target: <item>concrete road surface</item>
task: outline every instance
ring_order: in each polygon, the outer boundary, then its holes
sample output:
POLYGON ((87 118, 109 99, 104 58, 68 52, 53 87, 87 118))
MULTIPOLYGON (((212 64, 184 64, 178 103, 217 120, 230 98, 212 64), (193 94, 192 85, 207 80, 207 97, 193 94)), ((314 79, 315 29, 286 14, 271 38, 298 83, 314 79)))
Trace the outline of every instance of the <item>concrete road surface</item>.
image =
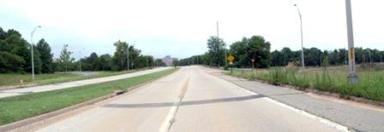
POLYGON ((222 79, 207 73, 206 69, 196 66, 191 67, 183 67, 177 72, 127 94, 110 101, 104 104, 82 112, 75 115, 43 127, 37 131, 43 132, 62 131, 90 131, 95 132, 114 131, 129 132, 127 131, 152 132, 165 132, 169 131, 176 132, 183 132, 187 131, 194 132, 231 132, 284 131, 301 131, 305 132, 316 131, 324 132, 343 131, 347 131, 347 128, 343 126, 330 121, 299 110, 266 97, 246 90, 222 79))
POLYGON ((129 78, 147 74, 156 72, 161 71, 167 69, 169 69, 169 67, 165 67, 161 68, 156 68, 154 69, 141 71, 130 73, 120 75, 105 77, 91 79, 75 81, 68 82, 62 83, 52 84, 39 86, 35 86, 26 88, 15 89, 5 90, 0 90, 0 98, 8 97, 13 96, 31 93, 48 91, 62 89, 87 85, 100 83, 112 81, 129 78))

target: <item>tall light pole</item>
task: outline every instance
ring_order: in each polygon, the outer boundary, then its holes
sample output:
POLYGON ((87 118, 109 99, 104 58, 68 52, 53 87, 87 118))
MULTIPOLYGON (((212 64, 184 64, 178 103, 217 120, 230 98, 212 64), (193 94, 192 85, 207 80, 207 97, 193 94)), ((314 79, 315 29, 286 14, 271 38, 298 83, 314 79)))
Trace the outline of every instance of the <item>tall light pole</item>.
POLYGON ((300 21, 300 25, 301 39, 301 50, 302 48, 301 53, 301 60, 303 70, 305 68, 304 53, 304 49, 303 42, 304 44, 303 37, 303 26, 302 19, 302 15, 299 8, 297 4, 294 4, 294 5, 296 8, 298 12, 300 21))
MULTIPOLYGON (((227 55, 226 47, 224 44, 224 56, 225 62, 225 66, 227 66, 227 59, 226 61, 227 55)), ((217 30, 217 38, 220 39, 219 34, 219 23, 218 20, 216 24, 217 30)), ((219 40, 218 39, 218 41, 219 41, 219 40)))
POLYGON ((34 44, 33 40, 33 36, 35 32, 38 28, 41 28, 41 26, 39 25, 37 26, 32 30, 31 35, 31 64, 32 68, 31 66, 32 70, 32 80, 36 79, 35 78, 34 67, 34 53, 33 48, 34 50, 33 42, 34 44))
POLYGON ((348 44, 348 50, 349 66, 349 70, 348 81, 350 84, 354 84, 358 82, 358 77, 356 73, 355 60, 355 52, 354 45, 353 28, 352 17, 351 4, 351 0, 346 0, 346 16, 347 26, 348 44))

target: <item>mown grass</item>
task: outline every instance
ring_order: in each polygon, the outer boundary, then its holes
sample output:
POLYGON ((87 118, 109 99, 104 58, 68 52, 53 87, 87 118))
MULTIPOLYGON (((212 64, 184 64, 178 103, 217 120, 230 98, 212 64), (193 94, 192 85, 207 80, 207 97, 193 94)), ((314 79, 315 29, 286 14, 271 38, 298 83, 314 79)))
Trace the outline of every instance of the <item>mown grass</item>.
MULTIPOLYGON (((36 80, 32 81, 31 74, 24 74, 10 73, 6 73, 0 74, 0 89, 12 86, 17 86, 21 87, 25 86, 36 85, 50 84, 57 83, 72 81, 79 80, 89 79, 93 78, 110 76, 128 73, 128 71, 124 71, 117 72, 111 71, 100 71, 96 72, 92 72, 91 74, 87 75, 83 75, 80 73, 76 73, 70 72, 66 73, 62 72, 58 72, 51 74, 37 74, 35 75, 35 79, 36 80), (20 80, 23 80, 23 83, 20 83, 20 80)), ((136 72, 134 71, 129 71, 130 72, 136 72)))
POLYGON ((308 70, 300 70, 293 68, 289 68, 277 67, 264 70, 248 71, 244 71, 236 70, 231 73, 229 71, 227 74, 234 76, 245 78, 252 80, 256 79, 265 81, 271 84, 278 85, 284 84, 285 85, 291 85, 296 87, 301 90, 304 90, 308 88, 340 94, 340 96, 347 98, 351 96, 360 97, 372 100, 379 101, 384 101, 384 71, 366 70, 362 70, 358 72, 359 78, 359 83, 354 85, 349 84, 346 77, 347 75, 346 70, 337 69, 331 69, 319 68, 308 70))
POLYGON ((110 94, 117 90, 127 90, 133 86, 147 82, 161 77, 169 74, 175 71, 175 69, 171 69, 167 70, 158 72, 135 77, 127 79, 120 80, 99 84, 90 85, 59 90, 37 93, 11 97, 5 98, 0 99, 0 125, 2 125, 17 121, 50 112, 80 103, 92 99, 110 94))

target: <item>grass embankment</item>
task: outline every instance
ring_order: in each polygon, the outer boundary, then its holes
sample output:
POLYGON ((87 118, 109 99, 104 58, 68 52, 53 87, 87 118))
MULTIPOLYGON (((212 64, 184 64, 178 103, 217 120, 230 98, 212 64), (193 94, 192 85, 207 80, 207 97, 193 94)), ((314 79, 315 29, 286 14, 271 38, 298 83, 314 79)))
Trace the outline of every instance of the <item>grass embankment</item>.
POLYGON ((131 78, 104 83, 71 88, 67 89, 58 90, 31 94, 12 97, 4 98, 0 99, 0 125, 6 124, 27 118, 39 115, 50 112, 70 106, 84 102, 92 99, 110 94, 117 90, 127 90, 133 86, 147 82, 152 80, 157 79, 163 76, 173 73, 177 69, 170 69, 168 70, 162 71, 131 78))
POLYGON ((22 74, 10 73, 0 74, 0 89, 2 88, 16 86, 20 87, 34 85, 38 85, 49 84, 65 82, 71 81, 88 79, 102 77, 110 76, 128 73, 131 72, 136 72, 134 71, 128 71, 130 72, 124 71, 117 72, 109 71, 101 71, 97 72, 82 72, 84 73, 76 72, 67 72, 69 73, 59 72, 51 74, 36 74, 35 77, 35 81, 32 82, 31 74, 22 74), (23 80, 23 83, 20 83, 20 80, 23 80))
POLYGON ((359 83, 355 85, 350 85, 347 81, 346 75, 347 77, 346 69, 341 70, 340 68, 332 69, 309 69, 301 71, 297 69, 289 68, 271 68, 271 69, 251 71, 246 71, 234 70, 233 73, 227 73, 227 74, 252 80, 258 79, 259 80, 263 80, 271 84, 278 85, 282 84, 287 85, 291 85, 296 87, 301 90, 304 90, 308 88, 340 94, 341 97, 347 98, 351 96, 360 97, 376 101, 384 101, 384 71, 364 70, 358 72, 359 78, 359 83))

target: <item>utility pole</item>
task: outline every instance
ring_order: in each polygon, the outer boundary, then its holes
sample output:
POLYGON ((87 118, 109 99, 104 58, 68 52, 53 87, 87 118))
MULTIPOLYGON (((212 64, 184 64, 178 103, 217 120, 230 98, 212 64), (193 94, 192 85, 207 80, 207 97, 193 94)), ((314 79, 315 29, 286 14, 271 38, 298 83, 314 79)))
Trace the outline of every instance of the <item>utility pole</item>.
POLYGON ((37 26, 32 30, 31 35, 31 64, 32 72, 31 70, 32 74, 32 80, 36 79, 35 78, 34 65, 34 50, 33 52, 34 48, 34 46, 33 42, 34 44, 33 40, 33 36, 35 32, 38 28, 41 28, 41 26, 39 25, 37 26))
MULTIPOLYGON (((227 66, 227 59, 226 61, 227 55, 226 47, 224 44, 224 56, 225 62, 225 66, 227 66)), ((217 37, 219 42, 220 42, 219 39, 220 41, 219 32, 219 24, 218 20, 216 24, 217 28, 217 37)))
POLYGON ((346 16, 347 26, 348 44, 348 50, 349 66, 349 70, 348 81, 350 84, 354 84, 358 83, 358 77, 356 73, 355 60, 355 54, 354 43, 353 28, 352 17, 351 4, 351 0, 346 0, 346 16))
POLYGON ((305 69, 304 53, 304 49, 303 42, 304 44, 303 37, 303 26, 302 19, 302 15, 299 8, 297 4, 294 4, 294 5, 297 9, 299 15, 300 23, 301 40, 301 50, 302 48, 301 53, 301 57, 302 69, 305 69))

